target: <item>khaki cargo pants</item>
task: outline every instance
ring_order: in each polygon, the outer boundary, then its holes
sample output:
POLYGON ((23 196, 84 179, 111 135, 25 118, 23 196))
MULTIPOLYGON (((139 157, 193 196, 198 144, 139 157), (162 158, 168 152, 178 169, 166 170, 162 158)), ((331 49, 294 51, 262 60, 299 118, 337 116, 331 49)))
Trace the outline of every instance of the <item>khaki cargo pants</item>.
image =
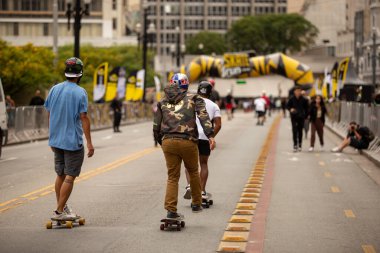
POLYGON ((185 167, 188 171, 190 176, 190 183, 192 198, 192 203, 195 205, 201 205, 202 201, 201 192, 200 178, 198 170, 198 144, 190 140, 169 138, 162 141, 162 146, 163 152, 166 160, 168 175, 166 194, 165 201, 165 209, 172 212, 177 212, 178 192, 178 184, 180 176, 182 159, 184 162, 185 167))

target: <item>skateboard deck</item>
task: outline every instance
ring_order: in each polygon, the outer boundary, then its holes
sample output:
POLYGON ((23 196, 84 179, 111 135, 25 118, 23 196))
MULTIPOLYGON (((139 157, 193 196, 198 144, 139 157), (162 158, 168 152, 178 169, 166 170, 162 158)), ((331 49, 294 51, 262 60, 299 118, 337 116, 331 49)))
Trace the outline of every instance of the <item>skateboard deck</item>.
POLYGON ((206 208, 209 208, 212 204, 213 206, 213 203, 212 194, 210 193, 206 193, 206 198, 202 197, 202 206, 206 208))
POLYGON ((73 228, 74 225, 78 225, 80 226, 85 225, 85 219, 80 216, 75 216, 77 217, 72 217, 62 220, 51 219, 51 220, 46 223, 46 227, 47 229, 60 228, 69 228, 69 229, 73 228))
POLYGON ((162 223, 160 226, 160 230, 164 231, 165 230, 175 230, 180 231, 182 230, 180 229, 185 227, 185 223, 184 218, 182 215, 181 217, 172 219, 168 218, 165 218, 161 219, 161 223, 162 223))

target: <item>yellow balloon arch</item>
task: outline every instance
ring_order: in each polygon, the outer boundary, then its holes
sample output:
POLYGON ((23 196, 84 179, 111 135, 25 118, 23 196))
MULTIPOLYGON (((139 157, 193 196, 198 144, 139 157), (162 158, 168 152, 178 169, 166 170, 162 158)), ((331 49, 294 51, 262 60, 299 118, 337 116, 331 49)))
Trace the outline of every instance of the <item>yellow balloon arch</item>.
MULTIPOLYGON (((296 60, 281 53, 269 54, 271 55, 253 57, 249 58, 248 69, 250 70, 236 75, 237 78, 256 77, 265 75, 276 74, 281 75, 287 78, 294 80, 297 85, 305 85, 312 86, 314 82, 313 73, 308 66, 296 60)), ((208 56, 198 56, 186 66, 181 66, 181 73, 187 74, 190 82, 198 81, 201 78, 209 76, 214 77, 223 77, 223 73, 224 63, 222 59, 208 56)))

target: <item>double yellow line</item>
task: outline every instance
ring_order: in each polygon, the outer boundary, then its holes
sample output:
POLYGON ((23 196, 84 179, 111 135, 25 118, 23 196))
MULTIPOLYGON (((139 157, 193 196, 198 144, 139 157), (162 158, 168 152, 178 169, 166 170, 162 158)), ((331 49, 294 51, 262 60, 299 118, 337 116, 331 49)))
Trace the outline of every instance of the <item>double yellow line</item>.
MULTIPOLYGON (((86 172, 81 175, 76 179, 76 183, 83 181, 98 175, 114 169, 119 167, 129 162, 136 160, 153 152, 157 150, 156 148, 148 148, 141 151, 132 154, 125 157, 103 166, 86 172)), ((22 205, 26 203, 47 195, 55 191, 54 184, 49 185, 28 193, 22 195, 13 199, 0 203, 0 213, 2 213, 9 210, 22 205)))

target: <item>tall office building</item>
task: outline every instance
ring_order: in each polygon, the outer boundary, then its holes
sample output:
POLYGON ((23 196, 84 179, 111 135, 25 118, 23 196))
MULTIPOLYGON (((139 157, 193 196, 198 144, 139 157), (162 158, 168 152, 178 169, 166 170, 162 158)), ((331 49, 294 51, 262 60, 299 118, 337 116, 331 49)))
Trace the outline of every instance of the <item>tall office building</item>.
MULTIPOLYGON (((24 44, 30 42, 38 45, 51 46, 53 33, 53 0, 0 0, 0 38, 8 41, 16 45, 24 44)), ((90 7, 90 16, 84 16, 82 20, 81 37, 81 42, 86 43, 91 43, 95 45, 106 45, 114 43, 129 42, 125 35, 127 34, 125 13, 127 6, 127 0, 91 0, 90 7)), ((76 0, 58 0, 58 29, 59 45, 73 43, 73 26, 68 30, 66 13, 67 9, 67 3, 71 1, 73 9, 76 0)), ((136 44, 136 38, 130 42, 136 44)), ((85 0, 81 0, 83 7, 85 0)), ((71 17, 71 23, 75 19, 71 17)))
POLYGON ((231 26, 233 22, 244 16, 251 15, 257 15, 273 13, 287 13, 287 0, 146 0, 142 0, 141 5, 148 13, 148 23, 154 23, 156 31, 155 41, 158 54, 168 54, 170 50, 178 41, 178 36, 180 36, 180 44, 184 44, 192 36, 202 31, 210 31, 225 34, 231 26))

